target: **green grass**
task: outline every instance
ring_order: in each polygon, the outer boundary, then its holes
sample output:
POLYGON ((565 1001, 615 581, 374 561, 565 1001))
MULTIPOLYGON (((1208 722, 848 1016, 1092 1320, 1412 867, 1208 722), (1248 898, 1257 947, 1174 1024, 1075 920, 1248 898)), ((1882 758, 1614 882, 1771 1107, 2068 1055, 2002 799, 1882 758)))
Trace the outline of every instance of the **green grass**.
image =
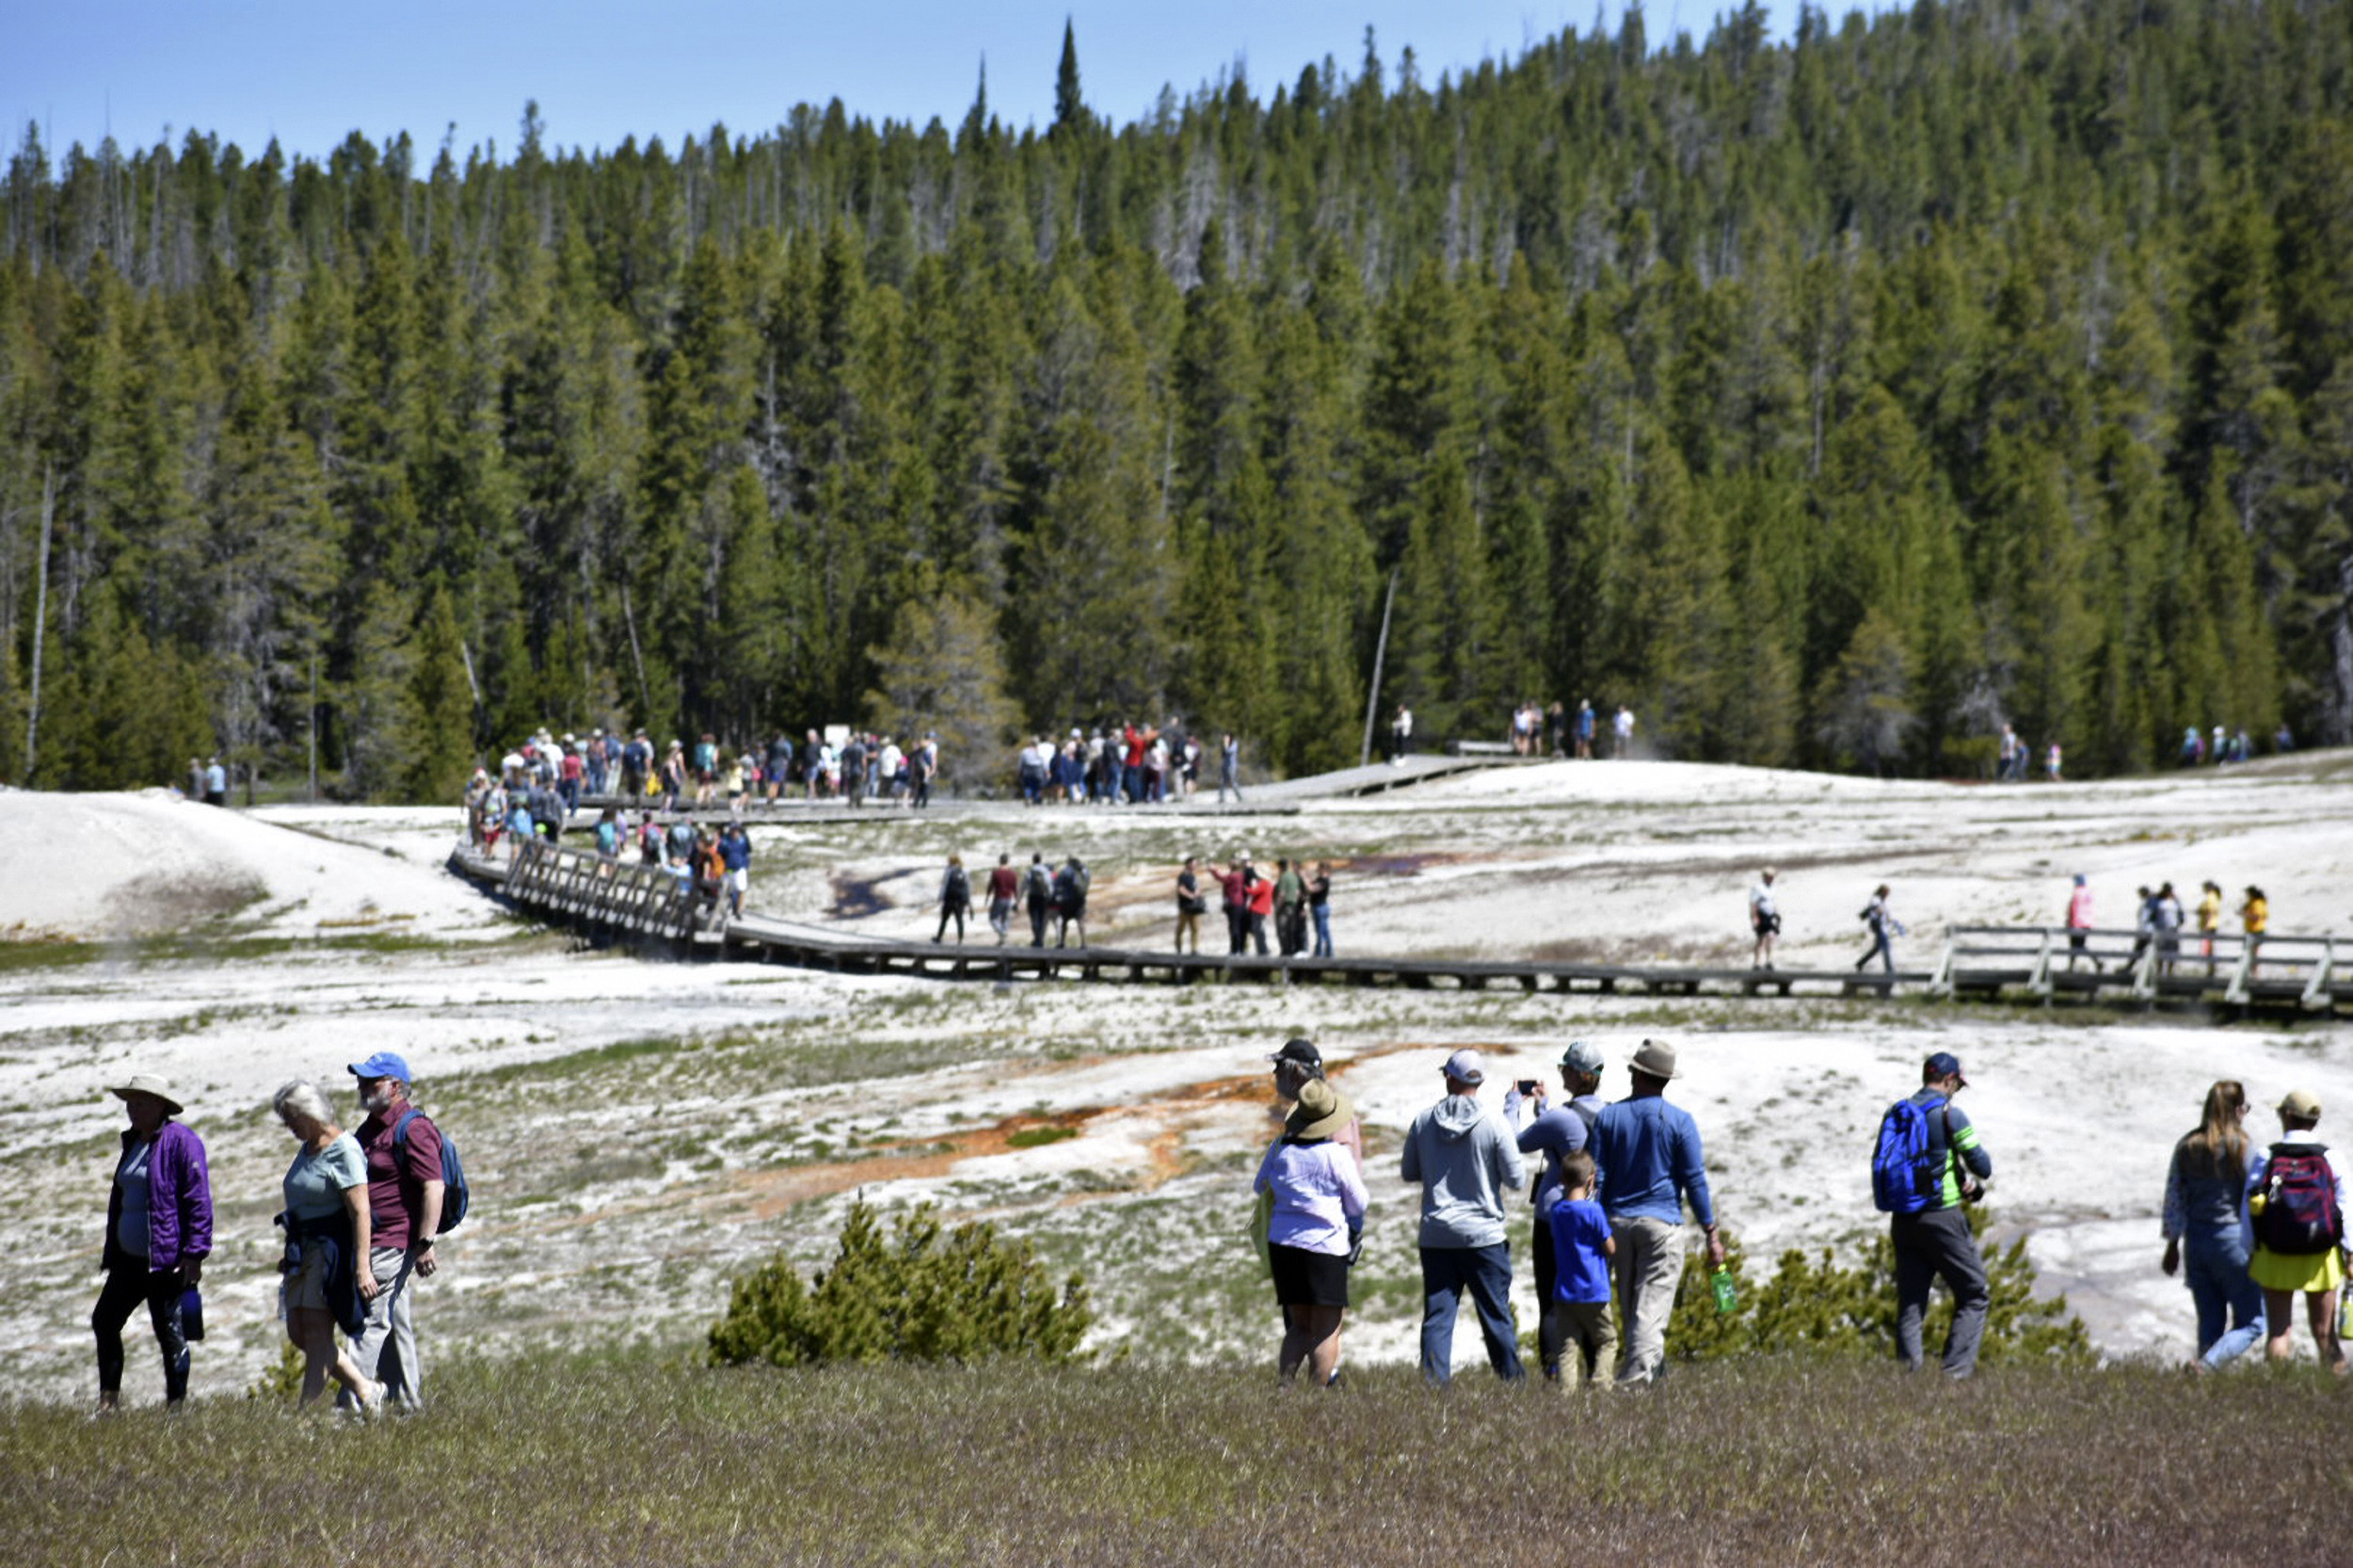
POLYGON ((1405 1369, 1352 1370, 1340 1395, 1275 1394, 1271 1368, 696 1369, 677 1353, 623 1352, 605 1357, 443 1363, 426 1416, 369 1429, 258 1400, 213 1400, 174 1420, 145 1410, 95 1425, 80 1410, 22 1404, 0 1410, 0 1495, 9 1498, 8 1560, 26 1565, 124 1560, 264 1565, 360 1554, 352 1498, 398 1498, 400 1554, 414 1560, 477 1563, 1254 1563, 1323 1556, 1362 1563, 1928 1563, 1981 1558, 2008 1564, 2342 1560, 2353 1484, 2342 1449, 2349 1391, 2317 1373, 2252 1370, 2199 1382, 2154 1370, 1990 1369, 1969 1385, 1904 1378, 1884 1364, 1763 1361, 1680 1371, 1662 1388, 1635 1397, 1498 1387, 1481 1370, 1434 1393, 1405 1369))

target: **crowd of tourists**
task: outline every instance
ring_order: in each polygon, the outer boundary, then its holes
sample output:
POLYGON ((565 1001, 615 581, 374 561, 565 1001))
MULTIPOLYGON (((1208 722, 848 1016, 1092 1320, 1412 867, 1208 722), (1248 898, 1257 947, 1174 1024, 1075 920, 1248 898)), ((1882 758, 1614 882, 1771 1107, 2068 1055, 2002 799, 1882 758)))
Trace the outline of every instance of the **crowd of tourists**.
MULTIPOLYGON (((2172 973, 2183 964, 2185 944, 2195 942, 2195 957, 2213 972, 2216 939, 2221 931, 2226 901, 2221 886, 2210 879, 2203 882, 2195 910, 2186 913, 2171 881, 2161 881, 2153 889, 2145 884, 2137 888, 2134 919, 2135 943, 2123 967, 2136 969, 2151 954, 2159 973, 2172 973), (2185 929, 2194 918, 2194 934, 2185 938, 2185 929)), ((2092 897, 2084 876, 2077 874, 2067 904, 2066 920, 2070 937, 2069 968, 2088 960, 2097 973, 2103 967, 2097 955, 2087 952, 2087 936, 2094 927, 2092 897)), ((2270 904, 2262 888, 2249 884, 2233 911, 2240 923, 2241 934, 2249 950, 2257 949, 2269 925, 2270 904)))
MULTIPOLYGON (((1609 758, 1624 759, 1633 755, 1637 719, 1631 709, 1622 702, 1605 721, 1597 712, 1590 697, 1582 699, 1573 713, 1558 699, 1546 707, 1530 697, 1514 707, 1504 727, 1504 737, 1516 756, 1562 760, 1593 760, 1604 745, 1609 758)), ((1409 706, 1401 702, 1394 705, 1385 731, 1385 756, 1393 765, 1414 751, 1416 721, 1409 706)))
MULTIPOLYGON (((1399 1151, 1399 1176, 1420 1191, 1417 1241, 1422 1285, 1421 1372, 1435 1384, 1450 1380, 1455 1321, 1467 1293, 1493 1371, 1509 1382, 1527 1375, 1511 1307, 1510 1191, 1530 1190, 1529 1252, 1540 1309, 1536 1356, 1545 1378, 1572 1384, 1645 1385, 1666 1375, 1667 1330, 1685 1266, 1687 1209, 1726 1311, 1732 1288, 1699 1126, 1666 1092, 1680 1074, 1673 1046, 1646 1038, 1631 1052, 1624 1098, 1601 1099, 1608 1061, 1599 1043, 1576 1039, 1559 1059, 1559 1096, 1538 1077, 1513 1081, 1493 1112, 1482 1103, 1488 1070, 1479 1050, 1457 1049, 1439 1067, 1446 1093, 1413 1119, 1399 1151)), ((413 1290, 439 1272, 435 1241, 465 1216, 469 1195, 453 1144, 412 1103, 407 1061, 381 1051, 349 1066, 360 1122, 351 1130, 317 1084, 290 1080, 272 1096, 272 1112, 298 1145, 281 1184, 280 1313, 304 1363, 298 1400, 308 1406, 336 1382, 339 1407, 362 1416, 424 1407, 413 1290)), ((2276 1106, 2281 1136, 2262 1147, 2244 1128, 2250 1103, 2242 1082, 2222 1080, 2208 1090, 2199 1124, 2174 1145, 2163 1188, 2161 1270, 2185 1278, 2197 1312, 2195 1371, 2211 1372, 2265 1341, 2268 1360, 2291 1356, 2297 1297, 2320 1362, 2342 1377, 2348 1369, 2338 1320, 2348 1272, 2341 1176, 2316 1131, 2323 1106, 2309 1089, 2291 1089, 2276 1106)), ((120 1404, 126 1321, 144 1305, 159 1351, 168 1406, 186 1400, 194 1342, 203 1338, 201 1280, 217 1242, 206 1150, 170 1081, 143 1072, 109 1087, 126 1114, 107 1202, 101 1293, 92 1312, 102 1415, 120 1404)), ((1296 1036, 1273 1056, 1275 1093, 1290 1109, 1256 1172, 1257 1233, 1283 1318, 1278 1375, 1336 1387, 1352 1266, 1361 1255, 1369 1204, 1361 1123, 1310 1039, 1296 1036)), ((1940 1050, 1924 1060, 1919 1089, 1887 1107, 1870 1158, 1875 1205, 1888 1215, 1897 1279, 1894 1353, 1907 1369, 1926 1365, 1921 1325, 1933 1284, 1942 1279, 1955 1304, 1938 1365, 1952 1379, 1975 1372, 1993 1292, 1965 1209, 1982 1199, 1993 1161, 1956 1096, 1969 1085, 1959 1059, 1940 1050)))
MULTIPOLYGON (((1128 721, 1088 731, 1073 727, 1059 743, 1041 733, 1018 749, 1015 761, 1014 785, 1024 805, 1138 805, 1190 798, 1195 792, 1206 756, 1202 740, 1187 732, 1180 718, 1173 717, 1158 728, 1128 721)), ((1240 801, 1240 741, 1229 733, 1220 736, 1216 756, 1221 805, 1229 792, 1240 801)))
MULTIPOLYGON (((272 1113, 298 1145, 281 1184, 279 1313, 303 1362, 299 1403, 312 1405, 331 1378, 339 1386, 337 1407, 360 1416, 424 1408, 424 1372, 415 1326, 415 1286, 439 1272, 436 1240, 465 1217, 469 1191, 452 1142, 410 1101, 411 1072, 403 1057, 386 1050, 349 1065, 359 1123, 349 1130, 325 1091, 308 1080, 288 1081, 271 1097, 272 1113)), ((126 1124, 108 1194, 101 1293, 92 1312, 102 1415, 119 1408, 125 1363, 122 1330, 143 1305, 160 1352, 167 1405, 177 1409, 186 1399, 194 1342, 203 1339, 202 1280, 218 1240, 205 1144, 183 1119, 184 1107, 174 1085, 158 1074, 137 1073, 107 1090, 123 1103, 126 1124)))
MULTIPOLYGON (((1596 1041, 1573 1040, 1559 1062, 1560 1096, 1537 1077, 1513 1081, 1494 1112, 1481 1102, 1487 1065, 1477 1049, 1455 1050, 1439 1068, 1446 1093, 1410 1124, 1398 1158, 1400 1177, 1420 1189, 1417 1250, 1423 1294, 1419 1367, 1432 1384, 1449 1382, 1456 1317, 1468 1294, 1492 1370, 1506 1382, 1527 1375, 1510 1302, 1513 1269, 1506 1192, 1531 1190, 1529 1252, 1540 1310, 1536 1352, 1545 1378, 1573 1384, 1647 1385, 1666 1374, 1667 1331, 1686 1263, 1686 1213, 1697 1226, 1720 1310, 1737 1305, 1696 1120, 1666 1096, 1679 1070, 1673 1045, 1645 1038, 1630 1055, 1625 1098, 1601 1099, 1607 1059, 1596 1041)), ((2320 1362, 2346 1373, 2336 1312, 2347 1270, 2341 1178, 2314 1132, 2322 1107, 2310 1090, 2292 1090, 2278 1107, 2281 1137, 2263 1150, 2243 1132, 2247 1096, 2234 1080, 2212 1087, 2201 1126, 2176 1145, 2163 1195, 2164 1272, 2186 1268, 2198 1315, 2198 1370, 2212 1370, 2265 1336, 2270 1359, 2291 1354, 2294 1298, 2300 1293, 2320 1362)), ((1300 1036, 1273 1056, 1275 1095, 1290 1106, 1254 1178, 1260 1248, 1283 1318, 1278 1377, 1337 1386, 1352 1267, 1361 1256, 1369 1206, 1362 1129, 1349 1096, 1328 1080, 1318 1046, 1300 1036)), ((1924 1059, 1919 1088, 1886 1108, 1870 1156, 1875 1208, 1887 1215, 1896 1271, 1895 1357, 1909 1370, 1927 1364, 1922 1327, 1932 1288, 1941 1279, 1955 1304, 1937 1365, 1952 1380, 1975 1373, 1993 1289, 1967 1213, 1994 1174, 1991 1154, 1956 1097, 1969 1085, 1958 1057, 1941 1050, 1924 1059)))

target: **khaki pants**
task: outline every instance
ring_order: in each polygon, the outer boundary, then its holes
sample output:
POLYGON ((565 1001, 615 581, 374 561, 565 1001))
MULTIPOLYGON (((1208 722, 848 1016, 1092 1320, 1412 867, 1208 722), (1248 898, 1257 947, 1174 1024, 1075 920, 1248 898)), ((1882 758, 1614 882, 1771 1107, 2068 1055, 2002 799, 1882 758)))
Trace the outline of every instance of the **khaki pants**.
POLYGON ((1610 1221, 1615 1245, 1613 1271, 1618 1304, 1625 1322, 1625 1341, 1621 1348, 1616 1379, 1622 1384, 1648 1383, 1656 1378, 1663 1363, 1666 1330, 1683 1269, 1684 1250, 1681 1224, 1657 1219, 1614 1216, 1610 1221))
POLYGON ((1580 1386, 1598 1383, 1604 1375, 1618 1339, 1610 1302, 1576 1303, 1554 1300, 1545 1308, 1561 1349, 1560 1374, 1564 1386, 1580 1386))

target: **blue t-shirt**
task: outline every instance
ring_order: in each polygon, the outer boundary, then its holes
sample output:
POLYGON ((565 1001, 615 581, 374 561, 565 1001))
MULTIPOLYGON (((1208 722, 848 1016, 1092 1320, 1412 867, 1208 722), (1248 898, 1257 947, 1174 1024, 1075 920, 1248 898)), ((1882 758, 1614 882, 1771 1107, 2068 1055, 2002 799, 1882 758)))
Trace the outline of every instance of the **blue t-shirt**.
POLYGON ((344 1192, 364 1187, 367 1179, 365 1160, 356 1138, 347 1131, 338 1136, 321 1152, 305 1145, 298 1151, 283 1181, 283 1193, 289 1216, 297 1221, 330 1218, 344 1211, 344 1192))
POLYGON ((1569 1303, 1597 1303, 1610 1300, 1609 1267, 1605 1246, 1612 1232, 1601 1206, 1593 1200, 1562 1200, 1554 1205, 1550 1214, 1556 1266, 1555 1298, 1569 1303))

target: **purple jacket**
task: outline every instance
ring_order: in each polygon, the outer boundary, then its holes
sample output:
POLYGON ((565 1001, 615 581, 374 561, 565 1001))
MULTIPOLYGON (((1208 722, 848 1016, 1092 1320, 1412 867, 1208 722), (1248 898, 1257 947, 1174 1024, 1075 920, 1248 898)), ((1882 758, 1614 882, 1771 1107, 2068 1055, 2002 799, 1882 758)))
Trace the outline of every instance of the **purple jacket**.
MULTIPOLYGON (((148 1268, 154 1272, 179 1267, 184 1261, 207 1256, 212 1249, 212 1206, 204 1144, 193 1130, 177 1121, 166 1121, 158 1132, 150 1168, 151 1193, 148 1268)), ((112 1269, 130 1260, 116 1240, 121 1203, 120 1187, 111 1185, 102 1267, 112 1269)), ((136 1132, 126 1128, 121 1139, 121 1154, 128 1155, 136 1132)))

